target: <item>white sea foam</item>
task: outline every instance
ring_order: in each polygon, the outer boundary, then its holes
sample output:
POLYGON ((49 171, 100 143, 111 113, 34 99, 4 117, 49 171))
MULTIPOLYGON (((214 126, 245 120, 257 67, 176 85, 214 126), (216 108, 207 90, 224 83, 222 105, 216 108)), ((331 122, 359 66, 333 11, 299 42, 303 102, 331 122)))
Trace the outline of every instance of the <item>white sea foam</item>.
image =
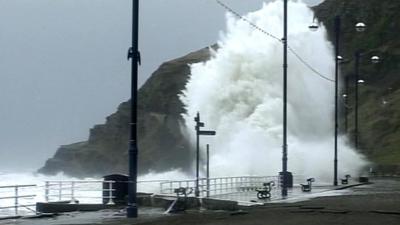
MULTIPOLYGON (((218 43, 220 47, 208 62, 191 65, 191 75, 181 99, 185 105, 187 112, 184 116, 189 134, 194 141, 195 134, 193 129, 195 125, 193 119, 197 112, 201 112, 201 120, 205 122, 205 129, 216 129, 217 137, 201 137, 203 148, 206 142, 211 144, 211 168, 212 176, 255 175, 276 175, 281 169, 282 147, 282 109, 283 105, 282 43, 255 29, 246 22, 227 14, 227 31, 221 34, 221 38, 218 43)), ((333 175, 334 133, 333 135, 334 83, 321 78, 304 66, 293 54, 289 53, 288 84, 288 169, 296 175, 312 176, 321 181, 331 181, 333 175)), ((333 46, 327 39, 326 29, 322 26, 317 32, 310 32, 308 28, 314 16, 312 11, 301 1, 289 1, 289 45, 303 58, 316 69, 328 77, 333 78, 334 66, 333 46)), ((278 37, 282 37, 283 7, 281 0, 263 5, 259 11, 249 13, 245 17, 261 28, 278 37)), ((348 145, 345 137, 339 137, 339 175, 350 174, 356 175, 366 161, 348 145)))

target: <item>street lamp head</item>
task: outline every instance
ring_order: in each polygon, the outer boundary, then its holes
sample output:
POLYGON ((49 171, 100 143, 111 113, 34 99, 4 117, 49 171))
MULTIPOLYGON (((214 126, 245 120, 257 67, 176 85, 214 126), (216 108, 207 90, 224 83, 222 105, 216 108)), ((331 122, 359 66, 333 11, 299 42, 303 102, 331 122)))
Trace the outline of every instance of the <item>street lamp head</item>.
POLYGON ((337 60, 339 63, 343 61, 343 57, 339 55, 338 57, 337 55, 337 60))
POLYGON ((366 83, 365 82, 365 81, 361 79, 360 79, 356 82, 361 85, 366 83))
POLYGON ((360 22, 356 24, 355 27, 357 32, 364 32, 366 29, 366 25, 364 23, 360 22))
POLYGON ((371 58, 371 62, 375 64, 380 62, 380 58, 377 56, 372 56, 371 58))
POLYGON ((342 94, 342 96, 343 98, 347 98, 349 96, 346 94, 342 94))
POLYGON ((317 31, 319 27, 317 23, 313 22, 309 27, 310 30, 314 32, 317 31))

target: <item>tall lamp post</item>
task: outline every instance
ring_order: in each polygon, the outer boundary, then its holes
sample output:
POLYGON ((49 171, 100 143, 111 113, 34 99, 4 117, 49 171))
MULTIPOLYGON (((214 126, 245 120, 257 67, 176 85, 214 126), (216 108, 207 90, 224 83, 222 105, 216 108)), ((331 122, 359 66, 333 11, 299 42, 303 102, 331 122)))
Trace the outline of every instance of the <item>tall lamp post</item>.
POLYGON ((335 129, 334 136, 335 134, 334 143, 334 180, 333 182, 334 186, 338 186, 338 153, 337 148, 338 134, 338 87, 339 61, 341 58, 339 55, 340 34, 341 20, 340 16, 336 16, 335 19, 335 123, 334 128, 335 129))
MULTIPOLYGON (((338 144, 337 145, 338 140, 338 89, 339 77, 338 79, 339 73, 339 63, 342 59, 342 58, 339 54, 340 44, 340 40, 341 20, 341 16, 337 15, 334 20, 335 43, 335 93, 334 100, 335 104, 334 113, 335 116, 334 123, 334 172, 333 185, 337 186, 338 184, 338 148, 337 150, 338 144)), ((318 25, 313 23, 313 24, 309 26, 310 31, 315 31, 318 29, 318 25)))
POLYGON ((293 187, 293 178, 291 173, 287 171, 287 160, 288 162, 287 151, 288 148, 287 143, 287 66, 288 68, 287 59, 287 51, 288 47, 287 32, 288 13, 287 12, 288 4, 288 0, 284 0, 284 18, 283 31, 284 37, 282 38, 283 46, 283 143, 282 147, 283 149, 282 166, 282 170, 279 174, 281 179, 282 193, 281 191, 282 196, 287 196, 288 192, 288 187, 293 187))
POLYGON ((137 131, 137 98, 138 68, 138 64, 140 64, 140 54, 138 50, 138 42, 139 8, 139 0, 133 0, 132 15, 132 47, 129 48, 128 55, 128 60, 131 59, 131 113, 130 115, 131 119, 130 128, 129 151, 129 166, 128 189, 128 195, 127 218, 136 218, 138 215, 137 201, 136 197, 137 191, 137 168, 138 160, 137 131))

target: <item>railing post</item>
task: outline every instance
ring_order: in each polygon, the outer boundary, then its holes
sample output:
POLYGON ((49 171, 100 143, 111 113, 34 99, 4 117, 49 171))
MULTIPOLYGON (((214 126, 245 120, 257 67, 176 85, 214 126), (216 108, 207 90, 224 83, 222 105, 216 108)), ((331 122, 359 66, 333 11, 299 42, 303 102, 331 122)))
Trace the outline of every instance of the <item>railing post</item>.
POLYGON ((75 183, 73 180, 71 183, 71 203, 74 204, 76 203, 74 194, 75 190, 75 183))
POLYGON ((211 187, 211 183, 209 178, 207 181, 207 198, 209 198, 211 192, 210 191, 211 187))
POLYGON ((219 183, 220 189, 219 187, 220 191, 219 193, 222 194, 223 192, 223 178, 221 178, 219 179, 219 183))
POLYGON ((59 201, 63 200, 62 199, 62 181, 60 181, 59 184, 59 201))
POLYGON ((214 195, 217 195, 218 194, 218 190, 217 179, 219 178, 214 178, 213 183, 214 183, 213 187, 214 185, 214 195))
POLYGON ((18 200, 18 186, 15 186, 15 198, 14 196, 15 202, 15 215, 18 215, 18 203, 19 205, 18 200))
POLYGON ((203 183, 203 179, 201 178, 199 178, 198 193, 198 197, 202 197, 202 191, 203 183))
POLYGON ((113 205, 115 204, 113 200, 113 192, 112 183, 113 183, 112 181, 108 181, 109 200, 107 204, 108 205, 113 205))
POLYGON ((50 189, 49 181, 46 181, 45 184, 45 201, 48 202, 49 202, 49 187, 50 189))

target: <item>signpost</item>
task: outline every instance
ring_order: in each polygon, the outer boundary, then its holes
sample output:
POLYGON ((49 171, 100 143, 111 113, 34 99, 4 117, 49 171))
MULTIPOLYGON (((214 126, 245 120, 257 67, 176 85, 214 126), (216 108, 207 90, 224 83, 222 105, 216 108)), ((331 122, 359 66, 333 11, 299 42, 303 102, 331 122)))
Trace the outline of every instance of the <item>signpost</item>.
POLYGON ((195 196, 198 197, 199 197, 199 158, 200 152, 199 143, 199 139, 200 135, 212 136, 216 135, 216 132, 214 131, 200 130, 201 127, 204 127, 204 122, 201 122, 200 119, 200 115, 199 111, 194 119, 194 120, 196 123, 195 129, 196 131, 196 179, 195 196))

